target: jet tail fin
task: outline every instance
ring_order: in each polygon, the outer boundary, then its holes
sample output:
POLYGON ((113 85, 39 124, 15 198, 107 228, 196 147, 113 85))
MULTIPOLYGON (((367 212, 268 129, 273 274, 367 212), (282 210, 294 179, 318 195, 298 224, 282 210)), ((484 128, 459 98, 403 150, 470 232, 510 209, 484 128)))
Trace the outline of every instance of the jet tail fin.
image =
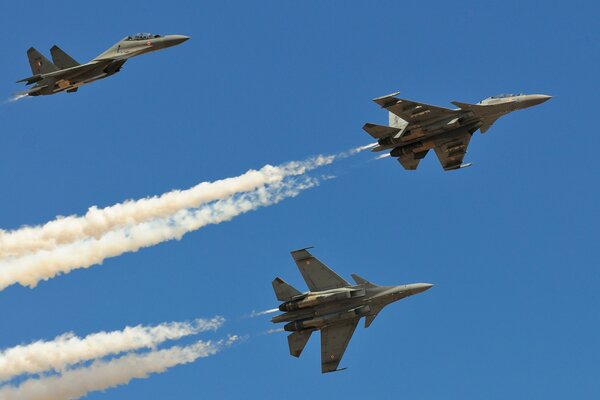
POLYGON ((44 74, 54 72, 59 70, 59 68, 51 62, 38 51, 35 48, 31 47, 27 52, 28 57, 31 69, 34 75, 44 74))
POLYGON ((281 278, 277 277, 272 281, 272 285, 275 293, 278 300, 283 301, 288 301, 292 298, 296 296, 301 295, 301 292, 296 289, 281 279, 281 278))
POLYGON ((58 46, 54 45, 50 50, 53 62, 57 66, 62 69, 74 67, 80 65, 79 63, 67 54, 61 49, 58 46))
POLYGON ((289 346, 290 354, 295 357, 300 357, 300 356, 310 337, 313 331, 298 331, 293 333, 288 336, 288 342, 289 346))

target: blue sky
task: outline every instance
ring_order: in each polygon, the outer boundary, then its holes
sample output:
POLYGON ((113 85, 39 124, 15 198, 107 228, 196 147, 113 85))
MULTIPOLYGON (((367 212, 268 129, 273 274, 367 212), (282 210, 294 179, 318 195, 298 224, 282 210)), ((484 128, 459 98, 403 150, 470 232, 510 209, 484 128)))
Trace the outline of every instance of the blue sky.
POLYGON ((503 117, 486 135, 475 134, 465 160, 474 167, 445 174, 431 153, 415 172, 405 171, 392 159, 373 162, 368 151, 326 170, 338 177, 282 203, 191 233, 182 239, 105 261, 103 265, 70 273, 30 289, 15 285, 0 292, 3 322, 0 349, 72 331, 82 335, 132 325, 224 315, 229 321, 214 337, 232 333, 246 335, 246 340, 222 353, 119 388, 89 395, 89 399, 201 398, 304 398, 308 396, 398 396, 423 399, 596 397, 600 390, 597 361, 600 354, 598 239, 600 235, 597 96, 600 53, 596 1, 553 2, 415 2, 222 2, 172 1, 117 2, 109 0, 101 3, 64 2, 3 2, 0 8, 3 59, 0 92, 7 99, 22 87, 12 82, 30 75, 25 51, 32 45, 46 54, 55 43, 80 62, 89 60, 126 35, 140 31, 185 34, 193 38, 179 47, 131 60, 117 76, 81 88, 77 94, 33 98, 0 105, 0 183, 0 229, 47 222, 57 215, 83 214, 92 205, 104 206, 242 173, 249 169, 344 150, 370 142, 360 127, 366 122, 385 123, 388 117, 370 99, 398 90, 404 97, 443 106, 454 100, 474 103, 490 95, 507 92, 544 93, 554 96, 547 104, 503 117), (343 373, 320 375, 318 337, 312 339, 300 360, 289 357, 285 334, 260 335, 272 327, 267 318, 244 318, 249 312, 277 306, 270 282, 277 274, 298 287, 305 289, 288 251, 315 244, 314 254, 346 278, 354 272, 380 284, 432 282, 434 289, 386 308, 369 329, 358 329, 341 364, 350 368, 343 373))

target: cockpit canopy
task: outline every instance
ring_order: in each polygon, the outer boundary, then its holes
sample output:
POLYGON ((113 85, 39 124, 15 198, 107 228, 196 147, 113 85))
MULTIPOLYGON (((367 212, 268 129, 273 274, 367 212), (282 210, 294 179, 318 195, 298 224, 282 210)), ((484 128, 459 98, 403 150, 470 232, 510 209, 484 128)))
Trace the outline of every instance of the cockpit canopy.
POLYGON ((517 94, 501 94, 489 97, 481 101, 480 102, 479 104, 487 103, 487 102, 492 100, 496 100, 513 97, 521 96, 525 95, 524 93, 521 93, 517 94))
POLYGON ((489 99, 496 99, 512 97, 521 96, 525 95, 524 93, 520 93, 518 94, 501 94, 489 97, 489 99))
POLYGON ((145 40, 162 37, 160 36, 162 35, 147 33, 139 33, 132 36, 128 36, 125 40, 128 41, 145 40))

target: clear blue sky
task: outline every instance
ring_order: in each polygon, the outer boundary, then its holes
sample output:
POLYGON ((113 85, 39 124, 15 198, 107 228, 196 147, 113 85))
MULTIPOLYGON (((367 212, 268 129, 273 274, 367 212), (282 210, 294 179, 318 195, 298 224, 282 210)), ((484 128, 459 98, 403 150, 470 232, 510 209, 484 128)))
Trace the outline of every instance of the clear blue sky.
POLYGON ((131 60, 118 75, 82 88, 77 94, 33 98, 0 105, 0 227, 7 229, 46 222, 57 215, 82 214, 91 205, 103 206, 242 173, 250 168, 344 150, 370 142, 361 128, 364 122, 385 123, 388 117, 370 99, 398 90, 405 97, 447 107, 452 100, 472 102, 503 92, 545 93, 554 96, 548 103, 504 117, 485 135, 475 134, 465 160, 474 167, 445 174, 431 153, 416 172, 405 171, 392 159, 371 162, 368 152, 331 169, 339 177, 283 203, 189 234, 181 240, 107 260, 104 264, 41 283, 35 290, 13 285, 0 293, 1 322, 0 349, 73 330, 80 335, 132 325, 224 315, 230 322, 219 332, 249 335, 246 341, 220 354, 123 387, 89 395, 89 399, 216 398, 397 397, 422 399, 593 398, 599 395, 598 360, 600 356, 599 185, 598 77, 600 54, 597 1, 412 2, 163 1, 107 2, 1 2, 0 33, 3 37, 0 91, 5 98, 23 88, 13 81, 31 75, 25 52, 31 45, 46 53, 56 43, 81 63, 93 57, 124 36, 141 31, 190 35, 192 39, 178 47, 131 60), (312 339, 300 360, 289 357, 285 334, 258 335, 272 326, 267 318, 243 319, 245 313, 277 306, 270 282, 277 275, 305 289, 288 251, 309 245, 317 246, 313 252, 343 276, 355 272, 379 284, 435 282, 433 290, 388 307, 369 329, 358 328, 341 365, 350 367, 343 373, 320 375, 318 336, 312 339))

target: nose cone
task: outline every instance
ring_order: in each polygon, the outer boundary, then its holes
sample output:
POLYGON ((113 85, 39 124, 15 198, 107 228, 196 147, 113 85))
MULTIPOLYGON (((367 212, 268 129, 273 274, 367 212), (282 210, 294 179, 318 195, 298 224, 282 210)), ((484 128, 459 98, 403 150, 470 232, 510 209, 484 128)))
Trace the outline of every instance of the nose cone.
POLYGON ((191 38, 189 36, 179 35, 168 35, 164 37, 164 43, 165 47, 169 47, 177 45, 182 43, 186 41, 191 38))
POLYGON ((541 104, 545 102, 551 98, 551 96, 540 94, 535 94, 533 95, 529 95, 525 96, 525 97, 522 102, 523 102, 524 108, 533 106, 541 104))
POLYGON ((414 294, 421 293, 429 289, 435 285, 428 283, 415 283, 417 284, 413 284, 411 290, 412 290, 414 294))

